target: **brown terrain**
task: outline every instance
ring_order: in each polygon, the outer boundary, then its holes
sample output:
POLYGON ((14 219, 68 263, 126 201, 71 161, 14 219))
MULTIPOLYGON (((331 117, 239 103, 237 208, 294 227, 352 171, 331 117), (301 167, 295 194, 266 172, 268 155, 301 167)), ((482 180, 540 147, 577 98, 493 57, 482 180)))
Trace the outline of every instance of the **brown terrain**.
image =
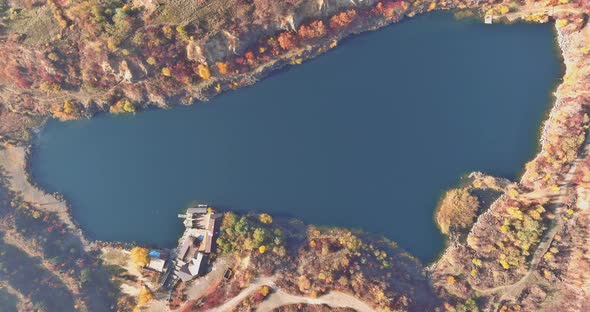
POLYGON ((590 155, 587 150, 590 55, 589 2, 584 0, 447 1, 253 0, 0 0, 0 165, 0 287, 17 298, 19 311, 179 310, 183 311, 224 310, 247 311, 397 311, 590 311, 590 155), (449 246, 438 261, 424 268, 392 243, 343 230, 257 220, 255 216, 224 215, 225 228, 238 226, 241 237, 230 231, 221 234, 213 271, 205 278, 177 288, 168 294, 158 293, 153 279, 134 267, 123 247, 88 241, 69 214, 67 204, 56 196, 42 192, 29 179, 27 173, 27 146, 32 133, 48 116, 62 119, 89 118, 100 112, 134 113, 151 106, 163 108, 204 101, 220 93, 257 82, 271 71, 290 64, 294 65, 333 48, 344 37, 390 24, 405 18, 439 9, 491 16, 495 22, 554 22, 566 72, 555 93, 555 102, 543 127, 539 153, 527 166, 520 181, 513 182, 473 173, 466 184, 446 195, 436 215, 442 230, 449 235, 449 246), (235 276, 225 283, 221 274, 227 266, 235 269, 235 276))

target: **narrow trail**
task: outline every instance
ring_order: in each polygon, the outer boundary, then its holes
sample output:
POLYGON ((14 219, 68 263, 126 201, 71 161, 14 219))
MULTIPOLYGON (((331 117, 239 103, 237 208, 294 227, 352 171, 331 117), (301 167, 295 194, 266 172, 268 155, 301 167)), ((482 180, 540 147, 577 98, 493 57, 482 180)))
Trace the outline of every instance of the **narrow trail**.
POLYGON ((268 277, 255 279, 249 286, 244 289, 236 296, 217 307, 208 311, 229 311, 232 309, 254 292, 258 290, 258 288, 264 285, 268 285, 273 289, 277 288, 274 282, 276 279, 275 275, 272 277, 268 277))
POLYGON ((266 312, 271 311, 282 306, 301 303, 315 305, 328 305, 332 307, 352 308, 353 309, 360 312, 374 312, 375 310, 359 299, 351 295, 340 292, 331 292, 318 298, 311 298, 300 296, 291 295, 279 289, 268 297, 266 300, 261 303, 256 311, 259 312, 266 312))
POLYGON ((340 307, 351 308, 361 312, 374 312, 374 309, 359 299, 351 295, 340 292, 331 292, 323 296, 316 298, 311 298, 302 296, 298 296, 290 294, 277 287, 275 283, 276 276, 255 279, 249 286, 244 289, 236 296, 217 307, 208 311, 217 311, 221 312, 230 311, 234 308, 241 302, 257 291, 259 287, 266 285, 270 287, 273 291, 258 307, 256 311, 261 312, 271 311, 282 306, 301 303, 315 305, 328 305, 332 307, 340 307))

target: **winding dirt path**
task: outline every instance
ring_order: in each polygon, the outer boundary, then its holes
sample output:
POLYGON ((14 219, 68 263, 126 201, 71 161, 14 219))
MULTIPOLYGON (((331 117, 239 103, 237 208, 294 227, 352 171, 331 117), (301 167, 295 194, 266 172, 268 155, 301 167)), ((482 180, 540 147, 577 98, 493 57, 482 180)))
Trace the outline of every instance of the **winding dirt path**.
POLYGON ((264 285, 268 285, 273 289, 277 288, 274 282, 276 279, 275 275, 272 277, 268 277, 255 279, 250 285, 241 291, 238 295, 227 301, 221 305, 213 309, 208 311, 229 311, 236 306, 260 287, 264 285))
POLYGON ((313 305, 328 305, 332 307, 336 307, 351 308, 360 312, 374 312, 375 310, 359 299, 351 295, 340 292, 331 292, 318 298, 313 298, 291 295, 279 289, 273 293, 264 301, 258 306, 257 312, 264 312, 271 311, 282 306, 301 303, 313 305))
POLYGON ((374 312, 374 309, 359 299, 351 295, 340 292, 331 292, 323 296, 316 298, 311 298, 302 296, 298 296, 287 293, 276 286, 275 282, 276 276, 257 279, 236 296, 210 311, 219 311, 221 312, 230 311, 241 302, 258 290, 259 286, 268 285, 273 291, 257 308, 256 312, 267 312, 286 305, 296 304, 300 303, 314 305, 328 305, 332 307, 340 307, 351 308, 361 312, 374 312))

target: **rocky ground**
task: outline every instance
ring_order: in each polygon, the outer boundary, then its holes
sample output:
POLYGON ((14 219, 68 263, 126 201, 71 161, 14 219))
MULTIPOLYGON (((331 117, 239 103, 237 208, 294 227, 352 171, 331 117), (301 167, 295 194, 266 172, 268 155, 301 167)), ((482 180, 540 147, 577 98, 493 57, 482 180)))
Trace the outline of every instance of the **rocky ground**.
MULTIPOLYGON (((278 242, 272 252, 226 250, 240 265, 238 283, 202 289, 196 286, 178 290, 179 299, 189 294, 178 308, 198 310, 204 304, 212 309, 220 305, 241 310, 278 308, 282 311, 327 309, 319 304, 333 305, 335 310, 350 308, 392 309, 466 311, 581 311, 590 310, 590 260, 588 256, 590 159, 586 151, 588 127, 590 28, 587 24, 590 3, 584 0, 476 1, 212 0, 137 0, 131 1, 109 0, 69 1, 61 0, 0 0, 0 127, 2 182, 0 203, 2 242, 0 281, 19 302, 20 309, 44 311, 69 310, 100 311, 122 307, 135 307, 144 289, 155 287, 138 271, 125 284, 115 278, 133 271, 126 263, 124 271, 112 271, 118 257, 105 257, 106 247, 89 244, 69 216, 65 203, 39 190, 26 179, 26 146, 34 129, 50 116, 63 119, 91 117, 100 112, 134 113, 150 105, 165 108, 182 103, 191 104, 254 82, 273 70, 289 64, 296 65, 337 45, 343 37, 389 24, 414 15, 440 9, 452 9, 492 16, 494 21, 554 22, 566 72, 555 94, 556 101, 542 129, 541 152, 528 164, 521 180, 515 183, 475 174, 461 192, 471 195, 453 197, 480 201, 473 215, 456 209, 447 214, 450 245, 440 259, 424 270, 405 265, 389 268, 380 250, 364 260, 344 242, 333 239, 336 232, 305 232, 308 246, 284 253, 301 256, 289 265, 266 259, 283 253, 278 242), (334 254, 348 253, 349 261, 380 261, 384 271, 398 275, 393 284, 370 284, 363 276, 372 272, 358 272, 357 288, 344 287, 356 279, 339 272, 344 264, 334 262, 334 254), (334 270, 303 274, 308 266, 323 268, 333 266, 334 270), (20 276, 38 278, 42 284, 32 285, 20 276), (17 259, 34 270, 25 271, 12 260, 17 259), (377 297, 366 285, 383 290, 377 297), (415 272, 424 272, 427 281, 419 279, 415 272)), ((168 307, 168 303, 159 296, 145 296, 141 308, 168 307)))

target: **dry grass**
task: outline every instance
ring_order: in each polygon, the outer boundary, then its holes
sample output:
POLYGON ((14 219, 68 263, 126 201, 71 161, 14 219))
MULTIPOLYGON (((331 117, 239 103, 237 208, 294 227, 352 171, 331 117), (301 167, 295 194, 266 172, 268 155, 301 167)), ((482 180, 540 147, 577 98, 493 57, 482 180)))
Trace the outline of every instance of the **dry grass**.
POLYGON ((8 23, 8 29, 12 32, 24 35, 26 44, 37 44, 50 41, 53 38, 60 32, 59 26, 53 17, 50 9, 47 5, 30 10, 23 10, 19 13, 18 17, 8 23))
POLYGON ((223 22, 226 18, 231 17, 230 13, 234 10, 237 0, 213 0, 209 1, 197 0, 172 0, 158 10, 158 16, 157 20, 161 23, 181 24, 185 25, 198 22, 202 26, 211 29, 213 25, 223 22))
POLYGON ((105 262, 110 265, 115 265, 123 267, 126 266, 129 260, 129 255, 123 252, 123 250, 112 248, 107 248, 109 247, 101 249, 103 255, 102 257, 105 262))

